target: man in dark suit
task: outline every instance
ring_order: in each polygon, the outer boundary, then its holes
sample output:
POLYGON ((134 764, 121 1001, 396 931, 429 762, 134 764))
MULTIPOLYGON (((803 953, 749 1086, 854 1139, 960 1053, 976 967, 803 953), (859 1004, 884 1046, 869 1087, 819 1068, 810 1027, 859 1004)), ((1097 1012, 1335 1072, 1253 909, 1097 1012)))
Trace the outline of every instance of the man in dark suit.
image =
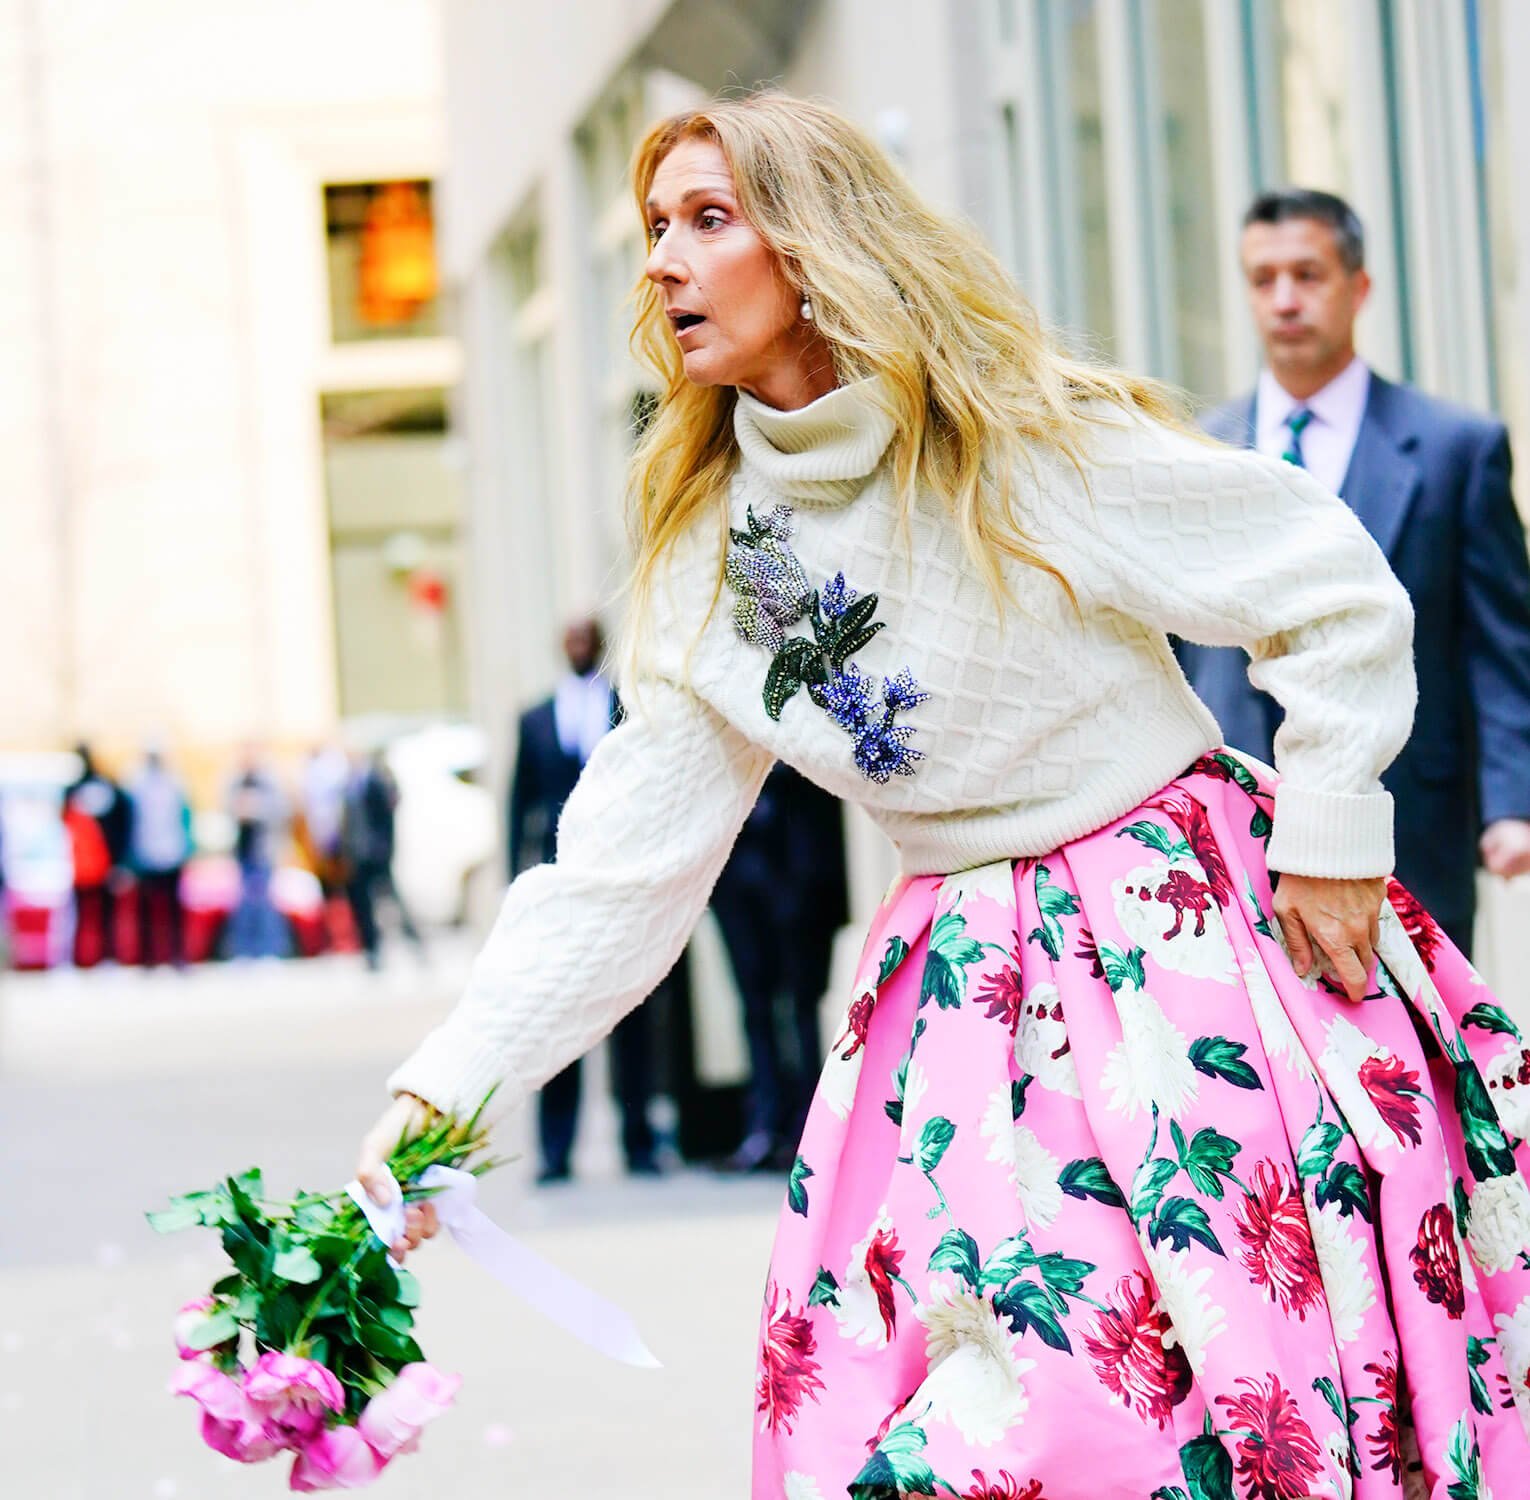
MULTIPOLYGON (((1412 738, 1382 780, 1395 797, 1397 874, 1465 952, 1470 952, 1477 863, 1505 878, 1530 869, 1530 585, 1523 528, 1510 494, 1510 446, 1504 424, 1380 378, 1355 355, 1353 326, 1369 292, 1361 224, 1344 200, 1322 192, 1291 189, 1261 195, 1246 213, 1240 250, 1250 301, 1267 360, 1255 392, 1208 413, 1202 423, 1209 435, 1301 465, 1352 505, 1413 599, 1419 699, 1412 738)), ((1249 682, 1242 652, 1181 643, 1177 648, 1191 684, 1215 714, 1228 743, 1269 762, 1281 710, 1249 682)))
MULTIPOLYGON (((567 627, 563 644, 569 667, 552 697, 529 710, 519 720, 515 766, 509 794, 508 845, 511 879, 526 868, 555 858, 558 818, 596 744, 618 721, 620 710, 613 687, 599 669, 603 646, 600 627, 595 620, 581 620, 567 627)), ((621 1115, 623 1148, 629 1172, 646 1175, 655 1172, 655 1143, 647 1112, 652 1086, 652 1024, 647 1006, 639 1006, 620 1023, 612 1035, 611 1058, 613 1087, 621 1115)), ((581 1089, 581 1062, 577 1060, 544 1085, 538 1099, 541 1164, 539 1182, 557 1182, 569 1179, 581 1089)))

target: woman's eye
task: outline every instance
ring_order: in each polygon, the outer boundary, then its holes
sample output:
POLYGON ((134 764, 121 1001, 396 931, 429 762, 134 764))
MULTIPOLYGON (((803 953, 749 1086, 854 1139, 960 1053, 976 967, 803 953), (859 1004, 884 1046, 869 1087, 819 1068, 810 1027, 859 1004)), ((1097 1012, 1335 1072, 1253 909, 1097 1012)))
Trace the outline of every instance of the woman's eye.
POLYGON ((660 222, 649 226, 647 233, 647 238, 650 245, 656 244, 664 232, 666 226, 660 222))
POLYGON ((709 209, 699 216, 697 222, 700 229, 707 230, 722 227, 725 221, 722 213, 709 209))

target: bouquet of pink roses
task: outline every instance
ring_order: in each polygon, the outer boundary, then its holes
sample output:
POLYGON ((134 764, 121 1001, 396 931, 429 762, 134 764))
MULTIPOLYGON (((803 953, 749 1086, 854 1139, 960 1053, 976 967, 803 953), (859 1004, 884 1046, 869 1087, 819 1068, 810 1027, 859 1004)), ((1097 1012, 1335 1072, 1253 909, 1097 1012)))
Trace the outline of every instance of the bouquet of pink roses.
MULTIPOLYGON (((147 1216, 159 1233, 200 1226, 218 1229, 233 1269, 204 1296, 184 1305, 174 1323, 181 1363, 170 1383, 172 1393, 191 1397, 201 1409, 201 1436, 211 1448, 241 1463, 255 1463, 291 1452, 290 1488, 299 1491, 360 1487, 373 1481, 397 1454, 415 1450, 422 1427, 449 1407, 461 1380, 428 1364, 411 1333, 420 1290, 414 1277, 393 1262, 360 1207, 345 1191, 275 1202, 264 1197, 261 1171, 252 1169, 209 1190, 174 1197, 170 1208, 147 1216)), ((431 1167, 457 1168, 487 1144, 479 1128, 482 1106, 466 1124, 445 1117, 395 1149, 387 1165, 398 1183, 412 1184, 431 1167)), ((434 1189, 405 1186, 405 1201, 429 1197, 434 1189)), ((500 1163, 488 1160, 466 1170, 476 1177, 500 1163)))

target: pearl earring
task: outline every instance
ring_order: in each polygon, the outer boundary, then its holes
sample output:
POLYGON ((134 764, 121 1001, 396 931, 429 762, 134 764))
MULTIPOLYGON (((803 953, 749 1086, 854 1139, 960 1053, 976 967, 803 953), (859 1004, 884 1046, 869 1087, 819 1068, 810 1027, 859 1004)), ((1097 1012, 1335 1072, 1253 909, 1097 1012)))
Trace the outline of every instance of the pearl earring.
POLYGON ((814 311, 809 294, 804 293, 800 306, 800 315, 803 320, 809 322, 814 321, 814 311))

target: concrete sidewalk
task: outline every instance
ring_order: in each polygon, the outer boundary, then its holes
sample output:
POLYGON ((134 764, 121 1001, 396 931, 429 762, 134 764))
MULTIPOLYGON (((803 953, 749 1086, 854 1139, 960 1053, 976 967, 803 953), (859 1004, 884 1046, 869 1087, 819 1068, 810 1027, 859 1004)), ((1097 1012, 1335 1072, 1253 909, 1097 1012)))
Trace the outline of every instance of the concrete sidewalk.
MULTIPOLYGON (((221 1251, 207 1230, 160 1238, 146 1229, 141 1211, 254 1162, 265 1166, 272 1191, 339 1185, 349 1174, 356 1136, 377 1113, 383 1074, 458 993, 466 951, 423 973, 406 965, 374 978, 346 959, 147 976, 130 971, 6 978, 0 1008, 0 1493, 32 1500, 203 1500, 287 1493, 284 1463, 241 1468, 202 1447, 192 1406, 163 1392, 175 1359, 168 1326, 177 1307, 220 1275, 221 1251)), ((650 1373, 605 1362, 514 1300, 448 1244, 429 1245, 414 1261, 425 1288, 419 1337, 431 1361, 465 1376, 458 1403, 374 1489, 382 1497, 739 1497, 747 1495, 755 1326, 781 1184, 692 1173, 635 1183, 606 1174, 556 1190, 528 1190, 524 1160, 485 1181, 484 1207, 529 1245, 630 1310, 665 1369, 650 1373)), ((524 1151, 524 1119, 505 1122, 499 1149, 524 1151)))

